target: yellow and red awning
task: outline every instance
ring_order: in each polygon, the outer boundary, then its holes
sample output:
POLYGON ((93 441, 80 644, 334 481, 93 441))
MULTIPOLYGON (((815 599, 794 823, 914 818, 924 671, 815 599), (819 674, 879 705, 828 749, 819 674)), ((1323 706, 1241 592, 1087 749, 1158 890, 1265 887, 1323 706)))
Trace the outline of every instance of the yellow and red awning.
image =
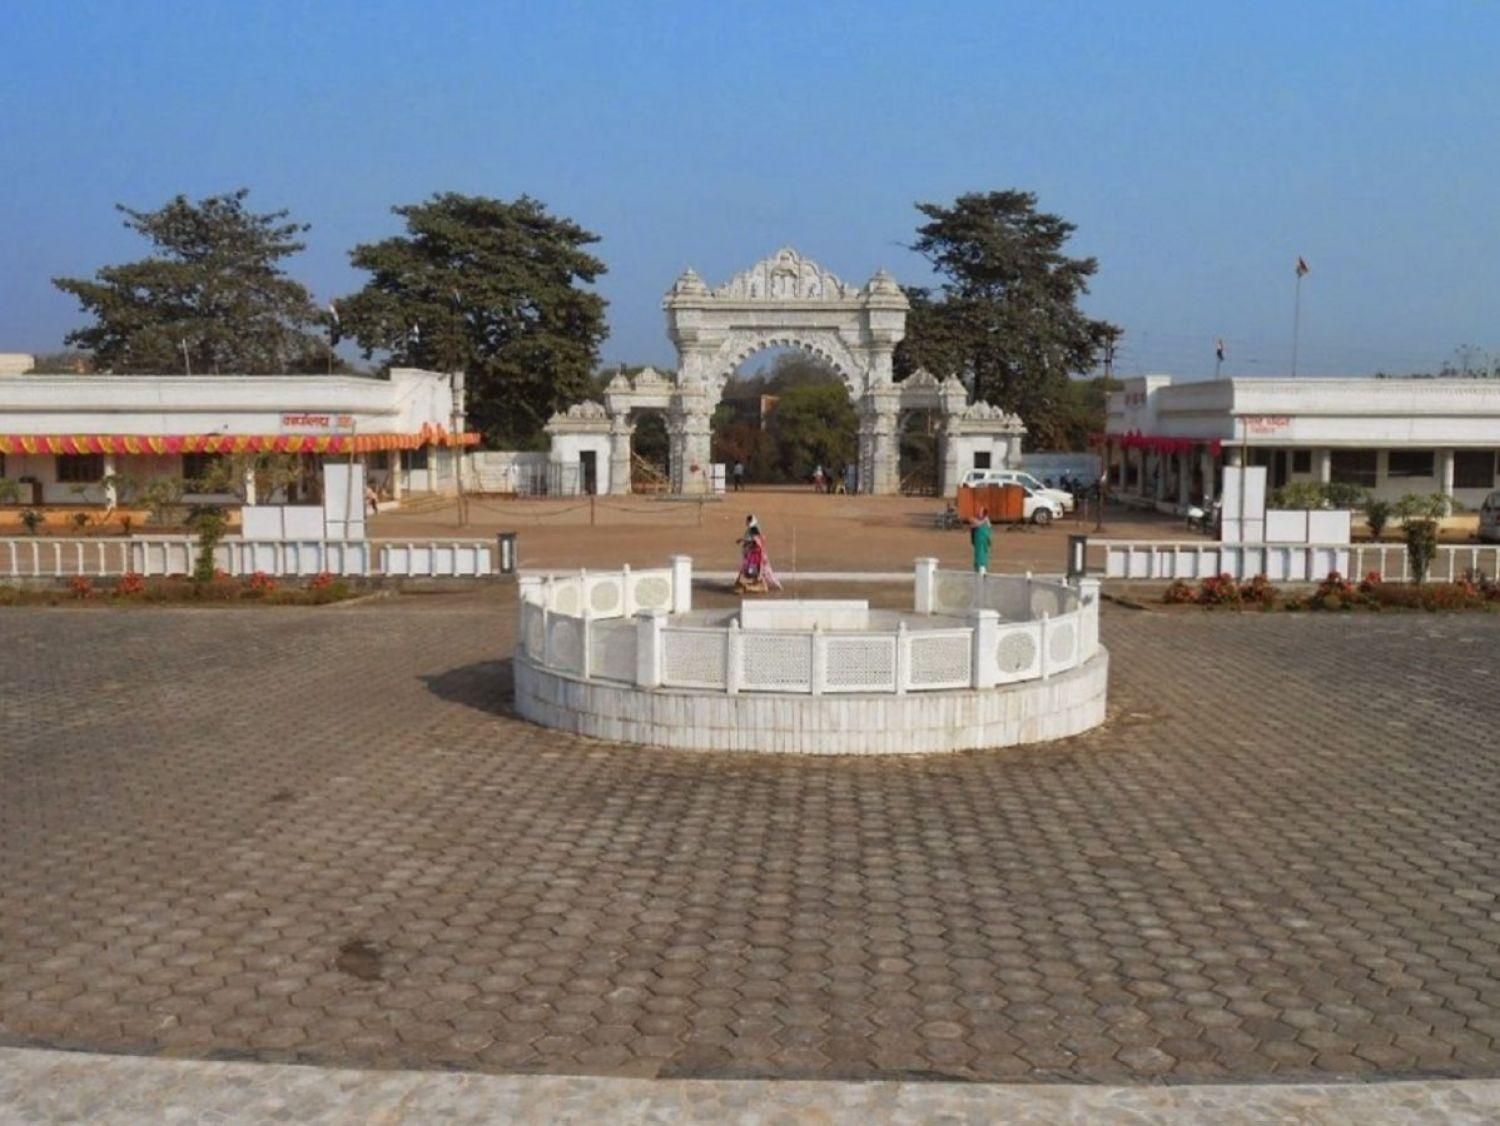
POLYGON ((481 439, 478 433, 453 434, 441 426, 424 425, 417 433, 232 435, 219 434, 195 435, 0 435, 0 454, 82 454, 177 455, 191 453, 259 453, 340 454, 413 449, 428 445, 445 446, 476 446, 481 439))

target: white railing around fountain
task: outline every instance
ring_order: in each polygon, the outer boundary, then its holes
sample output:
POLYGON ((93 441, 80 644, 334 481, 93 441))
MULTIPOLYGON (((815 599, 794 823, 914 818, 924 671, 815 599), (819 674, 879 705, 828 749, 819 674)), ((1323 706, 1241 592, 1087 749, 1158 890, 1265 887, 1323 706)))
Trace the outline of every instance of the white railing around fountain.
POLYGON ((531 664, 575 678, 627 683, 646 688, 817 695, 843 693, 891 694, 965 688, 984 688, 1052 676, 1086 663, 1098 650, 1098 580, 938 570, 935 559, 917 560, 914 576, 915 621, 884 629, 744 629, 735 620, 722 627, 672 619, 691 610, 691 559, 675 556, 669 569, 586 572, 547 578, 523 577, 520 582, 520 651, 531 664))

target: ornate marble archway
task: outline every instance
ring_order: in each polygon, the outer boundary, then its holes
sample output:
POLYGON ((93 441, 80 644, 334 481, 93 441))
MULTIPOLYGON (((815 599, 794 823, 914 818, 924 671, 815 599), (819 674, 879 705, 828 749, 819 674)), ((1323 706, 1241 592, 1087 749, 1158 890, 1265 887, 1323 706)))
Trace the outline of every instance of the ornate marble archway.
POLYGON ((632 379, 620 374, 610 383, 604 395, 609 424, 612 491, 629 492, 631 411, 640 408, 664 410, 668 423, 672 490, 681 493, 710 491, 710 420, 729 378, 742 362, 761 350, 777 347, 801 348, 824 361, 845 381, 859 420, 859 488, 863 493, 890 494, 899 491, 897 418, 902 409, 943 409, 945 416, 944 489, 955 487, 959 461, 958 443, 945 435, 994 433, 1003 448, 1001 464, 1019 454, 1020 420, 989 409, 985 418, 970 417, 965 389, 955 377, 940 381, 922 371, 897 384, 893 378, 892 355, 904 335, 909 302, 894 278, 882 268, 864 286, 855 287, 791 248, 784 248, 712 290, 691 268, 683 271, 664 298, 668 334, 678 354, 677 373, 671 379, 648 368, 632 379))

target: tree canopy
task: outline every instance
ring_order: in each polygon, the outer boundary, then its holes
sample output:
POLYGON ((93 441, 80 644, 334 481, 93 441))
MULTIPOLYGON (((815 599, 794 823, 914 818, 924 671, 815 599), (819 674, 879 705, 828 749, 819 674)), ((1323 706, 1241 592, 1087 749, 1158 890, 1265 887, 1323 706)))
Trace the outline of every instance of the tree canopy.
POLYGON ((321 318, 306 288, 286 275, 280 263, 305 248, 300 237, 309 227, 290 221, 286 210, 255 214, 245 207, 246 189, 193 202, 180 194, 156 211, 139 211, 117 204, 127 227, 149 241, 152 253, 142 260, 99 269, 92 278, 55 278, 55 286, 74 295, 95 323, 69 333, 65 342, 91 350, 98 369, 113 372, 257 373, 324 370, 330 359, 327 345, 311 330, 321 318))
POLYGON ((605 300, 585 288, 605 272, 606 265, 583 249, 600 238, 569 219, 552 216, 540 202, 524 195, 514 202, 443 192, 422 203, 394 207, 407 226, 405 234, 358 246, 350 254, 354 266, 372 275, 362 289, 338 303, 342 329, 357 340, 367 356, 382 350, 396 364, 466 372, 470 424, 494 444, 527 445, 536 442, 552 412, 585 398, 605 329, 605 300))
POLYGON ((1059 216, 1038 211, 1034 193, 1011 190, 961 195, 950 207, 926 202, 916 206, 927 219, 912 247, 929 261, 942 280, 939 289, 907 288, 912 305, 905 338, 894 357, 900 375, 924 366, 940 377, 957 373, 976 398, 1020 414, 1030 430, 1032 444, 1045 449, 1063 440, 1073 394, 1070 378, 1091 369, 1101 348, 1122 333, 1115 325, 1087 317, 1077 306, 1098 266, 1095 258, 1069 258, 1063 250, 1076 227, 1059 216))
POLYGON ((713 420, 715 458, 730 463, 744 461, 751 481, 805 481, 818 463, 829 473, 857 458, 857 418, 846 387, 836 373, 820 361, 799 351, 779 353, 767 370, 730 380, 713 420), (761 419, 762 395, 775 397, 769 415, 761 419))

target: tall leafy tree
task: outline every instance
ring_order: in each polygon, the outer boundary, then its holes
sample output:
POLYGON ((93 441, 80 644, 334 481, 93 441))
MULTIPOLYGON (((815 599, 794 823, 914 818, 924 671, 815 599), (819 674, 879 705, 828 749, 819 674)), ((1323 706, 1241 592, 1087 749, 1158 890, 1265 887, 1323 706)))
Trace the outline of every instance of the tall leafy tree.
POLYGON ((312 331, 321 319, 307 289, 284 272, 282 261, 304 249, 300 236, 310 228, 290 221, 286 210, 258 214, 245 208, 246 189, 193 202, 180 194, 156 211, 139 211, 117 204, 127 227, 149 241, 152 253, 142 260, 99 269, 93 278, 55 278, 54 285, 73 295, 95 322, 68 334, 65 342, 91 350, 99 370, 213 373, 260 373, 325 369, 330 357, 327 344, 312 331))
POLYGON ((1031 443, 1045 447, 1057 443, 1069 427, 1070 378, 1093 367, 1101 348, 1122 333, 1115 325, 1086 316, 1077 305, 1098 265, 1095 259, 1069 257, 1063 250, 1076 227, 1059 216, 1038 211, 1034 193, 1009 190, 961 195, 950 207, 926 202, 916 206, 929 222, 919 227, 913 249, 927 258, 943 281, 937 289, 907 289, 912 305, 906 337, 894 357, 900 375, 924 366, 940 377, 956 372, 977 398, 1020 414, 1031 431, 1031 443))
POLYGON ((524 195, 514 202, 443 192, 422 203, 393 208, 406 223, 406 234, 355 247, 351 262, 372 276, 361 290, 340 302, 341 323, 369 355, 386 351, 393 364, 466 371, 469 420, 491 443, 527 445, 538 441, 550 413, 586 397, 605 328, 605 300, 585 288, 605 272, 606 266, 584 249, 600 238, 569 219, 552 216, 542 203, 524 195))

